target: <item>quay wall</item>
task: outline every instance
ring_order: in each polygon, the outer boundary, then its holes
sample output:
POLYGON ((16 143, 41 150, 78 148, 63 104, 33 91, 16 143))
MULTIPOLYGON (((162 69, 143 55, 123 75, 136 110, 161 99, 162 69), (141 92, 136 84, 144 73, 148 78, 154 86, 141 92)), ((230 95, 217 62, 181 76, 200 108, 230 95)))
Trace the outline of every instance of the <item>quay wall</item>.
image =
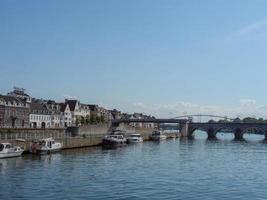
MULTIPOLYGON (((63 143, 63 149, 79 148, 83 147, 87 147, 100 145, 104 136, 109 132, 110 128, 108 124, 103 124, 101 125, 91 125, 79 127, 73 127, 74 132, 75 134, 65 129, 5 129, 0 129, 0 143, 4 142, 8 142, 14 145, 22 147, 27 151, 29 150, 31 141, 33 140, 37 140, 52 137, 57 141, 63 143)), ((131 133, 138 133, 142 135, 144 139, 144 141, 148 141, 151 134, 155 129, 143 128, 135 128, 125 125, 119 127, 120 130, 125 130, 127 135, 131 133)), ((168 137, 172 137, 177 136, 176 134, 167 134, 168 137)))

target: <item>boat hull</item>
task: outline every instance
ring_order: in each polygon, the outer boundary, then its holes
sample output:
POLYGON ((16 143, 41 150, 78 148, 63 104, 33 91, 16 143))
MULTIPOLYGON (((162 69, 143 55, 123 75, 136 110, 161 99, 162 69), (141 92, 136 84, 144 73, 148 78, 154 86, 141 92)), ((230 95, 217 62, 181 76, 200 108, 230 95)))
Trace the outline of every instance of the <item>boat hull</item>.
POLYGON ((160 141, 165 140, 168 138, 165 136, 151 136, 150 139, 154 141, 160 141))
POLYGON ((0 160, 2 158, 6 158, 17 157, 21 156, 23 152, 23 150, 19 151, 6 153, 0 153, 0 160))
POLYGON ((61 151, 61 147, 60 149, 44 149, 36 150, 35 154, 42 155, 56 153, 61 151))
POLYGON ((102 146, 107 147, 121 147, 126 145, 126 142, 124 141, 116 141, 104 139, 102 141, 102 146))
POLYGON ((138 143, 142 143, 143 141, 143 139, 132 139, 128 138, 127 141, 127 143, 132 144, 138 143))

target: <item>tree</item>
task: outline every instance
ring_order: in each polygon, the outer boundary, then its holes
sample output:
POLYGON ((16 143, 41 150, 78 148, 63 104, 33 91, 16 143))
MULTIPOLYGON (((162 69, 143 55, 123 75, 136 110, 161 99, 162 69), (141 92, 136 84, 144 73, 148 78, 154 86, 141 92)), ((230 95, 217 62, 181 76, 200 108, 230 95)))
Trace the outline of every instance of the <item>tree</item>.
POLYGON ((77 127, 80 123, 81 125, 81 117, 79 116, 76 117, 76 123, 75 121, 76 125, 77 127))
POLYGON ((85 122, 85 117, 81 116, 80 119, 80 121, 82 125, 85 124, 86 120, 85 122))
POLYGON ((97 114, 96 118, 96 122, 99 123, 101 122, 101 119, 97 114))
POLYGON ((216 121, 212 119, 207 122, 209 123, 216 123, 216 121))
POLYGON ((105 121, 105 117, 102 115, 101 114, 100 121, 102 123, 106 122, 105 121))
POLYGON ((258 123, 264 123, 264 119, 263 118, 259 118, 258 121, 258 123))
POLYGON ((243 121, 238 117, 234 119, 233 122, 236 123, 241 123, 243 121))
POLYGON ((90 122, 90 116, 88 115, 86 115, 85 120, 86 124, 89 124, 90 122))
POLYGON ((259 121, 256 119, 251 117, 247 117, 243 119, 243 122, 246 123, 256 123, 259 121))
POLYGON ((92 113, 90 116, 90 123, 93 124, 97 123, 97 121, 96 117, 97 117, 95 113, 92 113))

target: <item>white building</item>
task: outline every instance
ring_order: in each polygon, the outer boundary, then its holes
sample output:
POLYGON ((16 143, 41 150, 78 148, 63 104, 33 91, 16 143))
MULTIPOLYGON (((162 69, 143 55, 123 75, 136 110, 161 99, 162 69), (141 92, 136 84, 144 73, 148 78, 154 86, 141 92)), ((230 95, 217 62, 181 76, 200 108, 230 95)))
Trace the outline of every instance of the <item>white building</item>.
POLYGON ((80 117, 84 117, 84 118, 88 116, 89 118, 90 116, 90 110, 89 106, 84 104, 79 104, 81 103, 77 100, 65 100, 65 104, 68 105, 71 112, 72 119, 72 123, 73 125, 77 125, 77 119, 80 117))
POLYGON ((60 104, 55 102, 56 101, 48 100, 50 101, 46 101, 46 105, 48 109, 51 116, 51 128, 60 128, 64 127, 64 122, 62 127, 61 118, 61 106, 60 104))
POLYGON ((67 127, 72 126, 72 114, 70 110, 69 105, 67 104, 62 103, 60 106, 61 106, 61 110, 60 121, 61 127, 67 127))
POLYGON ((29 122, 31 128, 51 128, 51 114, 48 109, 46 105, 40 100, 38 100, 34 99, 30 105, 30 109, 29 122))

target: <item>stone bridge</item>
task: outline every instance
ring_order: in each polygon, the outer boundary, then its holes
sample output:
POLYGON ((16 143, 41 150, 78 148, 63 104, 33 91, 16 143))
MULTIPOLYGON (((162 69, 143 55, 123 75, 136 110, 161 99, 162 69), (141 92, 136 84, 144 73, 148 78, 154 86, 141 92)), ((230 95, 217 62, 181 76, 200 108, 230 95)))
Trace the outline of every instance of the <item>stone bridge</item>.
POLYGON ((182 123, 180 127, 180 130, 183 136, 190 137, 188 138, 193 137, 194 133, 194 131, 199 130, 207 132, 208 138, 211 139, 215 139, 218 132, 223 131, 234 133, 236 141, 237 140, 242 140, 243 138, 243 134, 252 129, 256 130, 258 131, 254 133, 256 134, 260 134, 264 135, 267 140, 267 124, 255 123, 236 123, 232 122, 226 123, 198 123, 188 122, 186 123, 182 123))
POLYGON ((158 124, 165 123, 175 123, 179 125, 180 132, 183 137, 187 137, 192 138, 194 135, 194 131, 199 130, 207 132, 209 140, 210 139, 215 139, 218 132, 223 131, 230 132, 234 133, 236 141, 237 140, 242 140, 243 138, 243 134, 247 132, 248 130, 253 129, 258 131, 254 134, 261 134, 265 136, 265 137, 267 141, 267 123, 245 123, 225 122, 221 123, 211 122, 197 123, 190 121, 192 120, 184 119, 120 119, 118 120, 114 120, 112 123, 112 127, 117 127, 121 123, 127 123, 127 124, 136 122, 145 123, 154 123, 158 124))

